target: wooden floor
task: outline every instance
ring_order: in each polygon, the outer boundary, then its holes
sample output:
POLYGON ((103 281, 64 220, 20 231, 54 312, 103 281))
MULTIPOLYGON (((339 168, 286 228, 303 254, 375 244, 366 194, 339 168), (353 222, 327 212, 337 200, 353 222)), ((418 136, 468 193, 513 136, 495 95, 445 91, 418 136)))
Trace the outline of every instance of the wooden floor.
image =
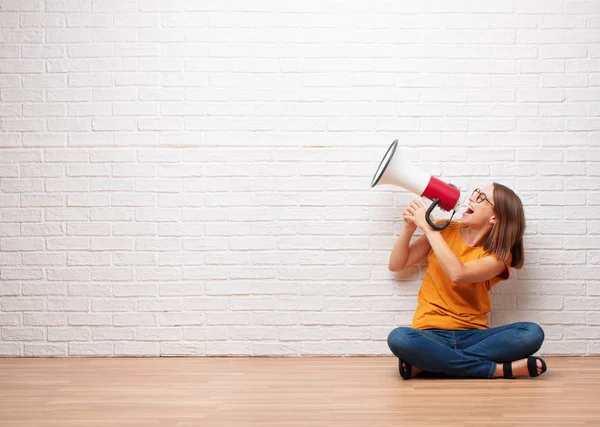
POLYGON ((13 427, 26 426, 203 426, 361 426, 417 426, 422 427, 485 426, 600 426, 600 358, 547 358, 548 372, 536 379, 503 380, 451 379, 415 379, 407 381, 399 379, 396 359, 392 357, 328 357, 324 358, 118 358, 0 359, 0 425, 13 427))

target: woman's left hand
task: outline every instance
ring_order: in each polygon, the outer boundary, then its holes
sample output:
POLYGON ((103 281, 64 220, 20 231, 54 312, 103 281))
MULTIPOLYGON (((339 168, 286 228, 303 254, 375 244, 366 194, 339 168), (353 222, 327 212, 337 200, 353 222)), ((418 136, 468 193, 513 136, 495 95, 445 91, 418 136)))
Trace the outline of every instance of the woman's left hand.
POLYGON ((413 223, 420 229, 424 232, 429 231, 434 229, 428 224, 425 217, 427 210, 423 203, 419 200, 413 200, 407 209, 407 213, 404 214, 404 219, 413 223))

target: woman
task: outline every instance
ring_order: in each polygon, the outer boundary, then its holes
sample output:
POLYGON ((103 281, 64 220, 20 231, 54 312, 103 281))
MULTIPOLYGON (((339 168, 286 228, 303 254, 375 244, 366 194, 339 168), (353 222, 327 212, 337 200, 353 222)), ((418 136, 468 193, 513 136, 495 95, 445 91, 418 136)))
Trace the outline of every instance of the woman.
POLYGON ((441 232, 434 229, 425 220, 426 207, 419 201, 413 201, 403 214, 405 225, 395 244, 390 257, 389 267, 390 271, 399 271, 410 267, 427 256, 428 265, 418 297, 418 304, 411 327, 398 327, 389 334, 388 343, 391 350, 399 359, 399 367, 401 378, 408 379, 422 371, 441 373, 449 376, 491 378, 495 377, 514 378, 518 376, 536 377, 546 371, 546 364, 541 358, 529 357, 541 348, 544 337, 543 329, 535 323, 523 322, 492 328, 488 325, 487 314, 490 310, 489 290, 500 281, 509 277, 511 267, 522 268, 524 260, 522 239, 525 227, 525 219, 521 200, 512 190, 498 183, 493 183, 482 190, 476 189, 470 197, 467 210, 459 222, 453 222, 441 232), (425 234, 408 246, 416 228, 421 229, 425 234))

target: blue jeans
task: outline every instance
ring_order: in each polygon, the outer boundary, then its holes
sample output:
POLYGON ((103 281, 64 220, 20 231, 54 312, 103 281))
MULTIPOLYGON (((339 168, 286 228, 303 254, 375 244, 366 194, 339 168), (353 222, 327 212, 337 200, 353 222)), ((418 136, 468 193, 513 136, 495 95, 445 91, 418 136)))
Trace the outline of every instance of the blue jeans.
POLYGON ((406 327, 400 327, 393 330, 388 337, 388 345, 394 355, 421 370, 453 376, 468 377, 493 378, 497 363, 523 359, 537 352, 541 346, 544 339, 543 329, 537 324, 529 322, 518 322, 513 324, 487 329, 453 330, 433 329, 422 330, 406 327))

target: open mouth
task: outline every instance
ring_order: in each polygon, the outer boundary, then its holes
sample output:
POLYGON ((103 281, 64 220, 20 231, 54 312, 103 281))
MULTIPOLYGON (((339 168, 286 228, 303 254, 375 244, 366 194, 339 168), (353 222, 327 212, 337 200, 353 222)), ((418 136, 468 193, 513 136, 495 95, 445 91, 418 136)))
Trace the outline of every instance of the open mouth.
POLYGON ((465 214, 469 215, 474 213, 473 208, 472 210, 469 206, 465 212, 465 214))

